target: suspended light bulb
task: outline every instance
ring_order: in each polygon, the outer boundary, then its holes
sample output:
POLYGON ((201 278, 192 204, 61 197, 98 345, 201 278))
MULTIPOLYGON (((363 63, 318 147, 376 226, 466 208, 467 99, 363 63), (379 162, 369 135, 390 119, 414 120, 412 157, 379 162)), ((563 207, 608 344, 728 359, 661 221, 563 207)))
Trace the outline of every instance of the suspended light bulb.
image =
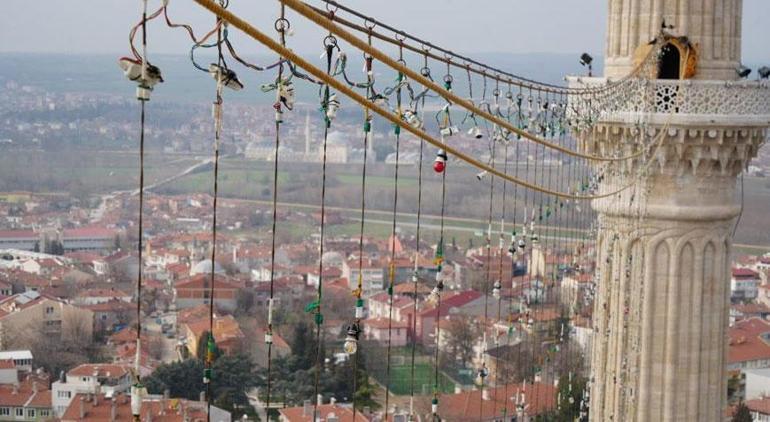
POLYGON ((438 152, 436 157, 434 161, 433 168, 436 173, 443 173, 445 169, 448 158, 447 153, 442 149, 438 151, 438 152))
POLYGON ((483 366, 477 371, 476 382, 479 385, 483 385, 484 383, 485 378, 489 375, 489 372, 485 365, 483 366))
POLYGON ((415 112, 411 110, 406 110, 403 116, 407 123, 411 126, 416 129, 421 129, 423 125, 423 123, 419 118, 415 112))
POLYGON ((142 63, 128 58, 121 58, 118 62, 119 66, 123 71, 127 79, 138 83, 136 94, 138 100, 147 101, 150 99, 150 93, 156 84, 164 81, 162 77, 160 69, 156 66, 147 63, 145 74, 143 75, 142 63))
POLYGON ((439 299, 440 295, 443 290, 444 286, 443 281, 438 281, 438 283, 434 287, 430 293, 427 299, 428 303, 435 304, 439 299))
POLYGON ((517 245, 520 251, 524 251, 524 250, 526 247, 526 241, 524 237, 520 237, 522 238, 519 238, 518 243, 517 245))
POLYGON ((357 346, 360 333, 360 329, 359 324, 355 323, 347 326, 347 333, 345 341, 343 347, 344 351, 349 355, 354 355, 357 351, 357 346))
POLYGON ((132 415, 136 417, 140 416, 142 404, 143 397, 147 394, 147 389, 139 382, 135 383, 137 384, 132 385, 130 390, 131 398, 131 407, 132 415))
POLYGON ((469 129, 467 133, 468 133, 468 135, 472 136, 476 139, 481 139, 483 136, 482 130, 476 125, 475 125, 469 129))
POLYGON ((452 136, 456 134, 461 130, 455 126, 448 126, 440 130, 440 134, 445 137, 452 136))
POLYGON ((329 121, 333 121, 335 119, 341 104, 337 97, 336 93, 334 93, 329 96, 327 103, 326 116, 329 121))
POLYGON ((492 294, 495 299, 499 300, 501 296, 501 288, 502 288, 501 284, 499 280, 496 280, 493 285, 492 294))
POLYGON ((482 180, 483 180, 488 173, 486 170, 483 171, 476 174, 476 178, 481 181, 482 180))
POLYGON ((238 91, 244 88, 244 86, 237 77, 236 73, 230 69, 213 63, 209 65, 209 72, 212 77, 217 81, 221 81, 224 86, 235 91, 238 91))

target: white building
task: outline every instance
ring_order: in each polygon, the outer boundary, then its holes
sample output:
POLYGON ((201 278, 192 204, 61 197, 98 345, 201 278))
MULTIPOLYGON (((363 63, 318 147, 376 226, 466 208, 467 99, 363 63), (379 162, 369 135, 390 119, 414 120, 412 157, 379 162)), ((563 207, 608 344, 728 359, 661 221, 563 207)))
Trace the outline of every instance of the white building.
POLYGON ((52 384, 52 406, 56 415, 60 418, 69 406, 73 398, 78 394, 96 394, 103 393, 107 399, 111 398, 117 393, 127 391, 131 385, 132 379, 128 366, 119 364, 84 364, 70 370, 66 375, 52 384))
POLYGON ((32 371, 33 360, 33 356, 30 350, 8 350, 6 351, 0 351, 0 361, 9 360, 13 360, 14 363, 17 370, 21 371, 30 372, 32 371))
POLYGON ((745 268, 733 268, 730 282, 731 298, 741 300, 752 300, 758 298, 758 292, 761 281, 759 274, 751 269, 745 268))

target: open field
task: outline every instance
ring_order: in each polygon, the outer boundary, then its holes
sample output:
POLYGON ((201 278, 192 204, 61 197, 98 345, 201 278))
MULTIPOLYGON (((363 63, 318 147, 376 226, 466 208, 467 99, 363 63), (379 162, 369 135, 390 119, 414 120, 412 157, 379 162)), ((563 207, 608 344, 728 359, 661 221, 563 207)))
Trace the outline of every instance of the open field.
MULTIPOLYGON (((85 154, 64 151, 58 152, 22 151, 0 157, 0 192, 67 192, 80 197, 120 190, 136 189, 138 181, 138 154, 131 151, 102 151, 85 154)), ((467 166, 457 165, 450 168, 450 175, 447 180, 447 199, 446 216, 457 218, 451 226, 485 231, 489 196, 489 179, 479 182, 475 177, 475 170, 467 166)), ((224 197, 269 201, 272 194, 272 163, 224 157, 221 162, 220 192, 224 197)), ((770 179, 746 177, 744 183, 744 211, 736 232, 736 251, 764 251, 743 246, 770 245, 770 233, 766 210, 770 201, 770 179)), ((279 201, 316 207, 320 204, 320 163, 281 163, 279 177, 279 201)), ((345 217, 356 218, 361 203, 361 165, 329 164, 327 179, 327 206, 347 209, 345 217)), ((367 167, 366 205, 368 218, 389 221, 393 202, 393 166, 377 163, 367 167)), ((149 153, 145 158, 147 184, 167 178, 206 158, 194 155, 149 153)), ((417 166, 404 165, 400 167, 398 212, 405 215, 404 224, 416 221, 413 215, 417 210, 417 166)), ((210 193, 212 189, 211 171, 209 167, 182 177, 155 190, 159 193, 170 194, 210 193)), ((423 170, 422 210, 426 224, 437 224, 436 216, 440 213, 441 179, 426 165, 423 170)), ((533 193, 525 194, 522 189, 509 186, 507 190, 507 221, 511 221, 511 210, 515 207, 521 214, 525 205, 533 202, 533 193)), ((501 212, 502 183, 495 183, 494 220, 498 226, 501 212)), ((336 234, 350 234, 359 232, 356 221, 350 221, 336 230, 336 234)), ((381 222, 367 225, 372 234, 385 235, 389 227, 381 222)), ((582 217, 565 211, 564 216, 572 225, 582 217)), ((466 230, 452 235, 465 238, 478 237, 466 230)), ((307 228, 290 228, 297 235, 308 235, 307 228)), ((592 218, 592 213, 583 210, 584 218, 592 218)), ((426 226, 426 235, 431 236, 431 229, 426 226)), ((556 216, 552 223, 561 224, 556 216)))

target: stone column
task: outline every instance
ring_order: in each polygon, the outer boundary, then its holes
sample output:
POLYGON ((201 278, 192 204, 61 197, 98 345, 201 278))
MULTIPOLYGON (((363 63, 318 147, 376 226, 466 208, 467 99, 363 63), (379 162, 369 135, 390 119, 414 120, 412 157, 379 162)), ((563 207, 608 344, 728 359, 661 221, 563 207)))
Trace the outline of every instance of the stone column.
MULTIPOLYGON (((741 207, 735 178, 754 156, 768 133, 761 127, 695 127, 686 124, 652 125, 647 128, 651 137, 662 136, 661 147, 648 165, 641 161, 611 169, 599 187, 602 192, 612 192, 642 171, 644 181, 616 196, 594 201, 593 206, 599 214, 597 294, 595 301, 590 414, 591 421, 720 421, 726 405, 726 334, 729 304, 729 272, 732 232, 741 207)), ((621 123, 599 123, 585 137, 584 147, 589 151, 620 150, 636 143, 639 128, 621 123)))

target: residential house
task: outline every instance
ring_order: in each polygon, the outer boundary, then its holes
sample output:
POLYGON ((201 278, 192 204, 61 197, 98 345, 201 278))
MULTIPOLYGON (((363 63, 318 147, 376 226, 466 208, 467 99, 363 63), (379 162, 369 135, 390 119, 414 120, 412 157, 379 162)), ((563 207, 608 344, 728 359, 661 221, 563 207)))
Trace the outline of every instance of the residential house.
POLYGON ((452 312, 461 312, 463 307, 481 298, 482 294, 473 290, 468 290, 460 292, 444 292, 440 302, 440 306, 433 305, 418 312, 416 318, 416 340, 423 343, 428 342, 432 342, 435 335, 435 322, 437 316, 445 316, 452 312))
MULTIPOLYGON (((202 304, 209 305, 211 298, 211 274, 201 273, 180 280, 176 282, 174 288, 176 305, 177 309, 184 309, 197 306, 202 304)), ((236 296, 237 290, 243 286, 233 279, 223 275, 217 274, 214 280, 214 300, 215 306, 223 310, 232 311, 236 309, 236 296)))
POLYGON ((25 335, 34 336, 42 335, 90 341, 93 333, 93 312, 69 304, 60 300, 33 292, 25 292, 0 300, 0 348, 7 348, 12 346, 13 342, 26 342, 25 335))
POLYGON ((51 392, 45 386, 33 381, 7 385, 0 385, 0 421, 49 421, 54 415, 52 407, 51 392))
POLYGON ((383 318, 370 318, 362 321, 365 340, 370 340, 377 341, 383 344, 388 343, 394 347, 401 347, 407 345, 408 331, 410 326, 405 322, 401 322, 394 320, 390 320, 387 317, 383 318))
POLYGON ((442 394, 438 399, 441 404, 441 419, 446 422, 477 421, 493 422, 506 420, 506 416, 516 421, 530 421, 537 417, 556 409, 557 389, 554 385, 537 382, 533 384, 513 384, 487 388, 481 390, 473 390, 452 394, 442 394), (504 413, 507 408, 509 413, 504 413))
POLYGON ((770 422, 770 397, 759 397, 759 398, 748 400, 745 403, 751 412, 752 422, 770 422))
MULTIPOLYGON (((209 420, 211 422, 231 422, 231 413, 212 405, 210 414, 207 414, 207 404, 204 400, 194 401, 185 399, 171 398, 164 396, 150 395, 143 398, 139 417, 140 421, 167 422, 200 422, 209 420)), ((130 395, 123 393, 119 393, 112 397, 102 394, 79 394, 74 397, 70 405, 61 417, 61 422, 106 422, 129 421, 133 420, 130 395)))
POLYGON ((770 368, 770 323, 759 318, 750 318, 735 323, 728 331, 729 340, 727 370, 737 370, 770 368))
POLYGON ((0 360, 10 360, 14 362, 14 365, 17 371, 28 372, 32 372, 33 356, 30 350, 6 350, 4 351, 0 351, 0 360))
POLYGON ((383 290, 385 280, 383 267, 378 262, 368 258, 364 258, 361 262, 356 258, 343 261, 341 277, 346 278, 351 289, 356 289, 357 287, 360 273, 364 296, 379 292, 383 290))
MULTIPOLYGON (((213 334, 217 347, 226 354, 231 353, 239 349, 245 337, 237 321, 230 315, 219 316, 215 315, 213 321, 213 334)), ((190 322, 185 322, 180 324, 180 332, 185 338, 185 344, 190 356, 197 357, 198 346, 204 334, 209 332, 211 324, 208 317, 206 317, 190 322)))
POLYGON ((128 365, 114 364, 82 364, 70 370, 52 385, 53 408, 58 418, 62 416, 78 394, 103 395, 108 398, 114 397, 117 393, 129 390, 133 379, 128 365))
POLYGON ((279 409, 279 422, 286 422, 369 422, 373 420, 372 417, 362 410, 354 414, 351 407, 341 405, 334 403, 313 406, 309 400, 306 400, 302 407, 290 407, 279 409), (314 410, 318 412, 317 417, 314 419, 314 410))
POLYGON ((735 300, 752 300, 758 297, 758 290, 761 280, 758 273, 748 268, 733 268, 730 283, 731 298, 735 300))

